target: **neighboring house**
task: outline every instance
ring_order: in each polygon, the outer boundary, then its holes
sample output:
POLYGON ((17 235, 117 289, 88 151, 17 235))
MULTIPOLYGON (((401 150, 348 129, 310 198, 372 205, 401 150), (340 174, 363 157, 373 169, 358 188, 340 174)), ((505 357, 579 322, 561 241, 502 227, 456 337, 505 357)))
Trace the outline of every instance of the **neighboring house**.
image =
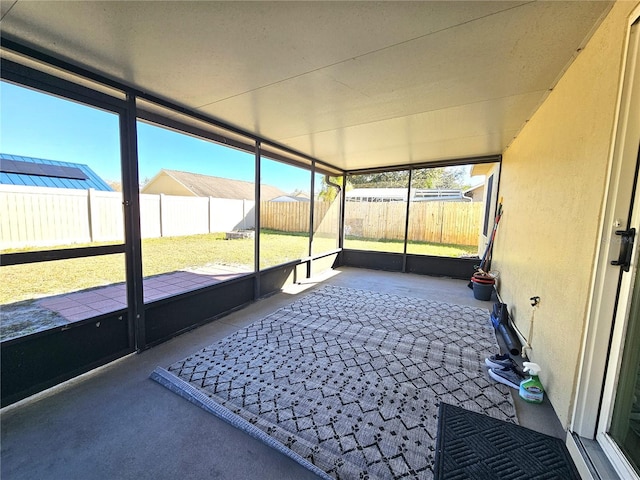
POLYGON ((346 201, 361 202, 386 202, 407 201, 407 188, 355 188, 346 192, 346 201))
POLYGON ((464 197, 470 198, 472 202, 480 202, 484 201, 484 183, 477 185, 468 189, 463 192, 464 197))
POLYGON ((304 194, 300 194, 296 195, 284 195, 273 198, 269 201, 274 202, 308 202, 311 200, 304 194))
MULTIPOLYGON (((162 169, 141 189, 141 193, 152 194, 162 194, 180 196, 210 197, 219 198, 255 200, 255 185, 251 182, 179 171, 162 169)), ((261 185, 261 196, 263 200, 267 200, 287 195, 281 189, 268 185, 261 185)))
MULTIPOLYGON (((407 188, 356 188, 346 192, 346 200, 357 202, 394 202, 407 200, 407 188)), ((411 189, 411 201, 417 202, 432 201, 468 201, 469 199, 464 197, 461 190, 449 189, 411 189)))
POLYGON ((7 185, 77 189, 92 189, 100 191, 112 191, 114 190, 87 165, 67 162, 0 153, 0 184, 7 185))

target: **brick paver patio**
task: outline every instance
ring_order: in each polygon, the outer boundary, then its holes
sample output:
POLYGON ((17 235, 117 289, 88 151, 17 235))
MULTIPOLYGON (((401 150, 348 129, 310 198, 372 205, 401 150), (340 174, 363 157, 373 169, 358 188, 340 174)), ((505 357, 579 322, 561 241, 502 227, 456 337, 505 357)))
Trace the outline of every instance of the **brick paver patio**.
MULTIPOLYGON (((111 285, 45 298, 36 301, 37 305, 55 312, 70 322, 82 320, 106 313, 126 308, 126 287, 124 283, 111 285)), ((215 266, 168 273, 145 278, 143 282, 144 298, 145 303, 154 301, 240 276, 242 273, 230 267, 215 266)))
MULTIPOLYGON (((21 302, 1 307, 0 337, 2 341, 87 319, 126 308, 126 286, 123 282, 106 286, 87 289, 74 292, 41 298, 34 301, 21 302)), ((247 270, 228 266, 214 265, 146 277, 143 282, 144 302, 147 303, 231 279, 246 274, 247 270)))

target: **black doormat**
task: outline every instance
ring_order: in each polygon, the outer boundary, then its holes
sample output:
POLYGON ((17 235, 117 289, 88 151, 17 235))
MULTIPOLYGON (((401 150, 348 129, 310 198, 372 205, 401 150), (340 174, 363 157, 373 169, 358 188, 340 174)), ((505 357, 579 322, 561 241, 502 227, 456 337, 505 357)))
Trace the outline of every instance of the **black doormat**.
POLYGON ((581 479, 562 440, 507 422, 441 402, 439 410, 434 479, 439 480, 488 479, 494 480, 503 479, 581 479))

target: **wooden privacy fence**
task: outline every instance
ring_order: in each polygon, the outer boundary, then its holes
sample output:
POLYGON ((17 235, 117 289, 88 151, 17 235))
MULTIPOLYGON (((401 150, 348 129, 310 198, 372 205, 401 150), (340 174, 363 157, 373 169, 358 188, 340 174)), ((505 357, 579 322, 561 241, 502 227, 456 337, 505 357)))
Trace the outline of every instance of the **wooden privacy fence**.
MULTIPOLYGON (((408 233, 408 240, 415 241, 461 245, 474 245, 478 242, 483 202, 410 202, 408 233)), ((406 221, 406 202, 347 202, 345 210, 345 235, 373 239, 384 239, 403 240, 406 221)))
MULTIPOLYGON (((412 202, 410 206, 409 225, 409 240, 416 241, 461 245, 476 245, 478 241, 483 202, 412 202)), ((370 239, 382 239, 403 240, 406 221, 406 202, 347 202, 345 209, 345 235, 370 239)), ((261 202, 261 227, 270 229, 288 232, 307 232, 309 227, 309 218, 311 202, 268 202, 261 202)), ((317 202, 314 217, 314 232, 319 233, 335 233, 338 227, 339 203, 317 202)))
MULTIPOLYGON (((124 240, 122 197, 121 193, 100 191, 0 185, 0 249, 4 249, 124 240)), ((244 200, 141 194, 140 199, 142 238, 177 236, 255 228, 255 210, 253 200, 244 200)), ((409 240, 462 245, 477 245, 483 207, 483 203, 457 202, 412 202, 410 206, 409 227, 409 240)), ((277 202, 263 201, 261 205, 261 228, 290 232, 308 232, 311 207, 314 203, 314 233, 335 238, 338 231, 340 212, 339 202, 277 202)), ((347 202, 345 213, 345 234, 368 239, 404 239, 406 206, 405 202, 347 202)))

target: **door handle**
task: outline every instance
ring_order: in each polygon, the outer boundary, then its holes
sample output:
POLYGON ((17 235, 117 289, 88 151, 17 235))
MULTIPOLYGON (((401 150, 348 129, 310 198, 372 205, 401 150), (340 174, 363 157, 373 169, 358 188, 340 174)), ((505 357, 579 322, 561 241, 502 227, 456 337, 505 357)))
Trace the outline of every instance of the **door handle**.
POLYGON ((619 230, 615 231, 615 234, 621 237, 621 242, 618 260, 611 261, 611 265, 617 266, 621 266, 625 272, 629 272, 632 252, 632 248, 636 231, 634 227, 627 230, 619 230))

